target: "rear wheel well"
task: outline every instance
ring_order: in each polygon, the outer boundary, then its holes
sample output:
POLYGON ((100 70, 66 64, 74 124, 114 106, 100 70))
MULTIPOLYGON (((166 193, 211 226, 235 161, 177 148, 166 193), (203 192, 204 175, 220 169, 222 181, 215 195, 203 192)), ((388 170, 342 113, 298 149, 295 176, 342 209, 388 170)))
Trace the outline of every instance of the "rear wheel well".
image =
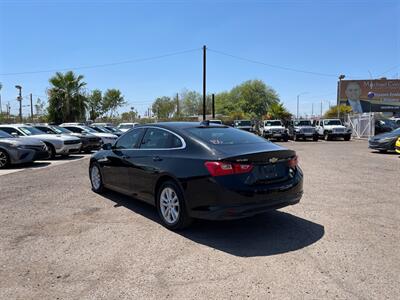
MULTIPOLYGON (((166 175, 162 175, 157 181, 154 190, 154 203, 156 203, 158 193, 159 189, 164 182, 168 181, 172 181, 177 184, 180 188, 182 188, 181 184, 174 178, 172 176, 166 175)), ((183 188, 182 191, 183 193, 183 188)))

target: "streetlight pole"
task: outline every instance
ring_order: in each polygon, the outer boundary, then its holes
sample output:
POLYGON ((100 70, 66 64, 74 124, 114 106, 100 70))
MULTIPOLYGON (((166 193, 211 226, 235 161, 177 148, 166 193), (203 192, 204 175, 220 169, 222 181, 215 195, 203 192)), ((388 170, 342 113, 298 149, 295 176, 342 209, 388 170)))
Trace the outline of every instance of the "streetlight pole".
POLYGON ((309 92, 304 92, 297 95, 297 113, 296 118, 299 119, 299 100, 300 96, 308 93, 309 92))
POLYGON ((340 116, 340 104, 341 88, 341 83, 342 79, 346 78, 344 77, 346 76, 342 74, 337 78, 339 79, 338 86, 337 104, 337 117, 339 120, 340 116))
POLYGON ((21 124, 22 122, 22 86, 18 85, 15 85, 15 88, 18 89, 19 93, 18 98, 17 96, 17 101, 19 101, 19 117, 21 124))

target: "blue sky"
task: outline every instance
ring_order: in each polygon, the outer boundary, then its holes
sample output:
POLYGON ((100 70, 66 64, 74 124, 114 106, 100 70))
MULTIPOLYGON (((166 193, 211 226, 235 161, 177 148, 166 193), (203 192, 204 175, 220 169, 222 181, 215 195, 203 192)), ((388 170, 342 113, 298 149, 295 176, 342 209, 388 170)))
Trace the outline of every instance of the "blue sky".
MULTIPOLYGON (((85 75, 88 89, 120 88, 129 104, 126 109, 133 105, 142 114, 157 96, 172 95, 185 89, 202 90, 202 57, 201 46, 206 45, 210 49, 207 55, 207 89, 208 93, 224 91, 248 79, 261 79, 277 91, 282 102, 294 113, 296 109, 296 95, 302 92, 300 112, 310 114, 313 102, 315 111, 320 110, 320 101, 324 99, 324 111, 336 98, 336 75, 344 74, 349 78, 400 77, 400 1, 251 1, 177 1, 118 1, 104 0, 92 1, 0 0, 0 80, 3 84, 2 94, 3 106, 9 101, 13 112, 17 114, 16 84, 22 85, 24 97, 33 92, 35 100, 38 96, 45 99, 49 78, 54 72, 9 75, 9 74, 105 64, 151 57, 193 49, 198 50, 164 58, 79 70, 75 72, 85 75), (317 75, 291 71, 248 62, 210 51, 215 50, 268 64, 325 74, 317 75)), ((29 107, 24 107, 24 113, 28 113, 29 107)))

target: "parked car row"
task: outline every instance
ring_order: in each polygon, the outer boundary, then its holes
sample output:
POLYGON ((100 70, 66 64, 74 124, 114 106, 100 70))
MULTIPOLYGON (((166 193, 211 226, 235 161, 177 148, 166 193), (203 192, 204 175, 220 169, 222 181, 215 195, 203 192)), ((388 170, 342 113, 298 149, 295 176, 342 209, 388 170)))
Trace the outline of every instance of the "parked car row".
POLYGON ((267 139, 272 139, 280 141, 287 141, 291 139, 295 141, 310 139, 317 142, 320 139, 330 140, 337 139, 342 139, 348 142, 351 138, 352 130, 342 124, 341 120, 337 119, 322 119, 313 123, 309 120, 301 120, 293 120, 288 122, 286 127, 281 120, 265 120, 261 122, 257 132, 252 124, 250 120, 238 120, 234 121, 234 127, 240 129, 256 133, 267 139))

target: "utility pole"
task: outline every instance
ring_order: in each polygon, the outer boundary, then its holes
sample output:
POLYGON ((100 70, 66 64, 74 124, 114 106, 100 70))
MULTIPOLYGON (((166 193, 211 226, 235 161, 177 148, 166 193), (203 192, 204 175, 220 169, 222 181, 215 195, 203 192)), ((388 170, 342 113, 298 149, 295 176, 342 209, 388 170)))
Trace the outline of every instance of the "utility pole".
POLYGON ((212 119, 215 119, 215 96, 213 92, 212 97, 212 119))
POLYGON ((344 80, 345 76, 345 75, 341 74, 343 75, 340 75, 338 79, 339 79, 338 86, 337 104, 337 117, 339 120, 340 116, 340 102, 341 86, 341 82, 343 78, 344 80))
POLYGON ((19 101, 19 117, 21 124, 22 122, 22 86, 18 85, 16 85, 15 88, 19 90, 19 94, 17 98, 17 101, 19 101))
POLYGON ((321 118, 322 117, 323 105, 323 101, 321 100, 320 114, 321 118))
POLYGON ((180 114, 179 99, 179 97, 178 92, 176 95, 176 99, 177 111, 177 115, 179 118, 180 114))
MULTIPOLYGON (((2 113, 2 105, 1 96, 1 92, 0 94, 0 116, 2 113)), ((2 83, 0 81, 0 93, 2 88, 2 83)))
POLYGON ((204 44, 203 49, 203 121, 207 120, 206 119, 206 47, 204 44))
POLYGON ((308 93, 309 92, 303 92, 297 95, 297 119, 299 119, 299 98, 300 96, 308 93))
POLYGON ((31 120, 33 123, 33 104, 32 97, 32 93, 30 93, 30 102, 31 116, 31 120))
POLYGON ((6 106, 7 117, 8 121, 10 117, 10 103, 8 102, 6 106))
POLYGON ((314 116, 314 103, 312 103, 312 112, 311 116, 314 116))

